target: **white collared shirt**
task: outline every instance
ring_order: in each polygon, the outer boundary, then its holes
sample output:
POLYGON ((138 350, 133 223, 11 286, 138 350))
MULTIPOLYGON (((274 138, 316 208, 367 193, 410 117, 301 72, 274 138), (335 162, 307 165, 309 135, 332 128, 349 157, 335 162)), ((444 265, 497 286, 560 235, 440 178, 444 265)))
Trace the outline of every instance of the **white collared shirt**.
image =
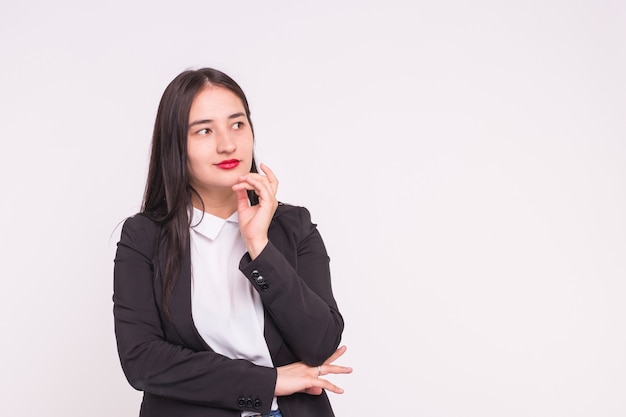
MULTIPOLYGON (((216 352, 233 359, 246 359, 257 365, 274 367, 264 336, 264 317, 263 306, 259 295, 239 269, 239 261, 247 251, 240 232, 237 211, 226 220, 193 208, 190 236, 192 295, 192 315, 196 329, 208 345, 216 352)), ((274 397, 272 409, 277 409, 277 401, 274 397)), ((242 416, 255 413, 243 412, 242 416)))

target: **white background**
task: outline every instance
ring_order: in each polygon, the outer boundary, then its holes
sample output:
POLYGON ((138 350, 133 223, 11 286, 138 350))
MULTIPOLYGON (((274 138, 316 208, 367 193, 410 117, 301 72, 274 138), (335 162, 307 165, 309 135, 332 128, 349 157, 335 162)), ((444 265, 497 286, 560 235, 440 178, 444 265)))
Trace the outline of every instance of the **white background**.
POLYGON ((1 281, 0 414, 8 416, 137 416, 140 398, 121 373, 115 347, 112 312, 112 268, 120 221, 139 210, 144 185, 151 132, 158 101, 167 83, 182 70, 211 65, 235 77, 249 97, 256 134, 258 159, 273 168, 280 180, 280 200, 309 207, 329 249, 336 297, 347 321, 344 342, 350 350, 340 362, 354 367, 353 375, 331 378, 347 392, 330 397, 338 416, 399 415, 432 417, 625 416, 626 408, 626 3, 618 0, 560 1, 276 1, 3 1, 0 17, 0 173, 1 281))

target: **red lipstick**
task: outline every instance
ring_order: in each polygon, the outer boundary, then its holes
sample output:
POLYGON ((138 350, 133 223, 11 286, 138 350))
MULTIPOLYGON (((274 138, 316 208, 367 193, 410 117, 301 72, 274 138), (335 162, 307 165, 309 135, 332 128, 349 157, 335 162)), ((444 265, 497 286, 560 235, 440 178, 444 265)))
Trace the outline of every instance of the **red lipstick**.
POLYGON ((216 164, 219 168, 229 170, 227 169, 232 169, 238 166, 239 164, 239 160, 235 159, 230 159, 232 160, 226 160, 219 162, 221 163, 216 164))

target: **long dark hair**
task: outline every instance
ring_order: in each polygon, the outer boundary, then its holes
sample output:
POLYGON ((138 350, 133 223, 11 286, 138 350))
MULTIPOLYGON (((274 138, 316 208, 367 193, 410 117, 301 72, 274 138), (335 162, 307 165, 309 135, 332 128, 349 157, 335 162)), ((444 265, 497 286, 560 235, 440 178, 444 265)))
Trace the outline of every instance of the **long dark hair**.
MULTIPOLYGON (((187 163, 187 140, 190 108, 196 95, 207 85, 217 85, 227 88, 240 98, 253 133, 248 102, 242 89, 232 78, 220 71, 210 68, 184 71, 171 81, 163 93, 158 109, 153 132, 151 154, 148 174, 141 212, 162 226, 158 244, 160 248, 165 247, 165 256, 164 269, 161 268, 161 260, 157 261, 155 267, 155 279, 163 279, 163 306, 169 318, 169 300, 181 268, 181 262, 186 253, 189 239, 190 218, 188 212, 193 194, 202 201, 199 194, 190 184, 187 163)), ((252 205, 258 204, 258 197, 252 192, 247 192, 252 205)), ((251 172, 258 172, 254 157, 252 161, 251 172)))

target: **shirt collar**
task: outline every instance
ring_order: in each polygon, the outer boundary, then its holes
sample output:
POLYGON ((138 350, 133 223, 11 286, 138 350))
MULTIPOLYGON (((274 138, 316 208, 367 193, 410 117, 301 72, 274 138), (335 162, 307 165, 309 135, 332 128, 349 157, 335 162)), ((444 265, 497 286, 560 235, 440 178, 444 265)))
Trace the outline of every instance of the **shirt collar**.
POLYGON ((238 213, 236 210, 228 219, 224 219, 202 211, 192 206, 191 217, 191 229, 199 233, 212 240, 216 239, 224 226, 228 222, 238 224, 238 213))

